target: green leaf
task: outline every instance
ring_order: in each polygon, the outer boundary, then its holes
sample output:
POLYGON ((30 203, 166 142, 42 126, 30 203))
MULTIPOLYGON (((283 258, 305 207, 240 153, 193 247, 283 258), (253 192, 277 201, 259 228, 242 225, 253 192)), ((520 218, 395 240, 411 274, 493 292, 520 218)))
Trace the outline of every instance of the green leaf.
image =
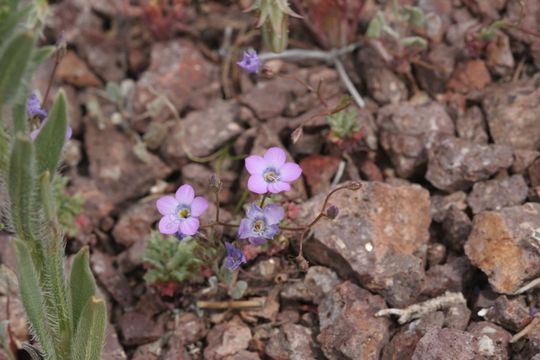
POLYGON ((48 320, 54 321, 54 319, 46 319, 51 315, 46 311, 45 300, 41 291, 41 287, 38 275, 28 248, 21 240, 16 239, 12 241, 14 242, 17 265, 17 274, 22 302, 33 330, 45 354, 47 359, 56 360, 57 356, 55 351, 53 337, 55 333, 48 325, 48 320))
MULTIPOLYGON (((29 14, 32 8, 30 5, 25 8, 15 12, 13 12, 6 17, 1 19, 0 24, 0 49, 4 45, 6 41, 10 39, 10 38, 14 33, 17 28, 17 25, 21 23, 29 14)), ((1 3, 0 1, 0 7, 2 7, 1 3)))
POLYGON ((104 301, 95 297, 91 297, 83 309, 80 319, 78 323, 72 351, 73 359, 78 360, 100 360, 103 346, 106 327, 107 324, 106 305, 104 301))
POLYGON ((380 38, 382 31, 382 24, 380 16, 375 16, 369 23, 366 33, 367 38, 380 38))
POLYGON ((96 284, 89 265, 89 252, 88 247, 84 247, 75 255, 72 267, 69 286, 70 286, 71 299, 73 324, 78 324, 82 312, 84 307, 96 292, 96 284))
POLYGON ((403 45, 407 47, 412 46, 418 46, 424 49, 427 48, 428 44, 426 40, 424 38, 417 36, 411 36, 409 37, 401 38, 400 43, 403 45))
POLYGON ((241 280, 236 283, 236 286, 228 291, 228 295, 232 298, 236 300, 242 298, 248 286, 248 285, 245 281, 241 280))
POLYGON ((0 109, 2 109, 4 104, 8 103, 17 93, 28 66, 31 60, 34 42, 34 38, 32 34, 28 32, 16 36, 8 43, 0 59, 0 109))
POLYGON ((41 130, 35 141, 38 172, 40 174, 47 170, 51 174, 55 173, 60 161, 65 140, 67 128, 67 107, 64 93, 61 90, 57 95, 47 121, 41 130))
POLYGON ((41 63, 54 54, 56 50, 55 46, 50 45, 48 46, 44 46, 40 48, 34 52, 32 61, 36 64, 40 64, 41 63))
POLYGON ((407 15, 409 24, 419 27, 423 26, 425 19, 424 13, 422 9, 418 7, 414 6, 405 6, 404 9, 407 15))

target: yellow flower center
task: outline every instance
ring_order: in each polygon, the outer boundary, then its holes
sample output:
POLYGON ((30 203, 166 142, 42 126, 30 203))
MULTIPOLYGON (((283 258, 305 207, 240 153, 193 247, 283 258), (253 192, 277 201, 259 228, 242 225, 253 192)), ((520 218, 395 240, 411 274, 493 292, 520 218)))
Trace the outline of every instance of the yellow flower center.
POLYGON ((178 216, 183 219, 186 219, 188 216, 189 218, 190 212, 188 208, 184 208, 182 209, 178 212, 178 216))
POLYGON ((263 220, 256 220, 254 223, 253 228, 254 232, 260 233, 261 232, 264 230, 264 226, 265 224, 263 220))
POLYGON ((269 170, 264 173, 263 177, 265 181, 271 183, 275 182, 279 180, 279 175, 273 170, 269 170))

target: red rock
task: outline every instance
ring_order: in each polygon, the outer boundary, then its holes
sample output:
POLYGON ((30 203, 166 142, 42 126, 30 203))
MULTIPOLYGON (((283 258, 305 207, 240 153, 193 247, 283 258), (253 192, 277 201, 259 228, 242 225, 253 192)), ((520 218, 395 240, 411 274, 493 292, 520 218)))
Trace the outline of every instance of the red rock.
POLYGON ((334 176, 339 166, 340 160, 339 158, 331 156, 317 155, 311 155, 301 160, 300 165, 312 194, 318 194, 327 191, 334 176))
POLYGON ((217 325, 211 329, 207 336, 207 346, 204 351, 204 358, 207 360, 220 360, 225 358, 225 357, 234 355, 242 351, 247 349, 249 343, 252 337, 249 327, 245 324, 237 316, 234 319, 228 322, 217 325))
POLYGON ((447 82, 454 70, 456 56, 458 55, 458 48, 443 44, 433 44, 427 56, 427 61, 432 64, 438 64, 435 68, 419 65, 415 65, 416 75, 417 80, 421 88, 428 92, 431 96, 446 92, 447 82))
POLYGON ((432 147, 440 136, 454 134, 454 124, 442 106, 434 102, 423 105, 403 104, 385 106, 379 110, 377 121, 380 131, 380 143, 390 159, 400 177, 409 177, 419 170, 427 162, 427 150, 432 147))
POLYGON ((492 323, 484 321, 479 322, 474 322, 469 325, 467 331, 477 337, 478 341, 478 353, 484 358, 506 360, 509 358, 508 349, 509 342, 512 336, 504 329, 492 323))
POLYGON ((453 75, 448 84, 448 89, 461 93, 468 93, 472 91, 483 90, 487 85, 491 83, 491 76, 484 61, 480 60, 468 60, 470 61, 458 64, 453 75))
POLYGON ((119 319, 118 324, 122 337, 122 344, 129 346, 140 345, 152 342, 160 338, 163 333, 163 328, 161 323, 154 321, 151 317, 146 314, 131 311, 124 314, 119 319))
POLYGON ((91 267, 96 276, 115 300, 121 305, 125 307, 132 305, 134 299, 126 277, 114 267, 113 258, 109 255, 95 249, 90 258, 91 267))
POLYGON ((474 336, 466 332, 455 329, 444 328, 438 329, 433 328, 426 333, 419 341, 411 359, 414 360, 475 360, 476 356, 477 341, 474 336))
POLYGON ((74 52, 68 51, 62 58, 58 66, 56 74, 59 80, 64 81, 78 87, 98 87, 102 85, 102 81, 98 78, 92 72, 84 61, 79 58, 74 52))
POLYGON ((447 291, 458 292, 463 292, 470 284, 472 276, 474 270, 469 261, 465 256, 449 260, 446 264, 432 266, 427 270, 425 284, 422 294, 429 298, 433 298, 442 295, 447 291))
POLYGON ((122 347, 119 342, 117 333, 115 328, 110 323, 107 327, 104 347, 102 353, 101 358, 105 360, 127 360, 127 357, 122 347))
POLYGON ((515 63, 508 36, 499 32, 493 40, 488 45, 486 49, 486 54, 487 58, 486 63, 489 69, 494 73, 500 76, 504 76, 510 74, 514 69, 515 63))
POLYGON ((142 238, 149 237, 153 224, 162 217, 156 209, 156 200, 161 196, 151 196, 143 199, 130 207, 122 213, 115 226, 112 233, 113 237, 117 243, 127 247, 131 246, 142 239, 142 238))
POLYGON ((181 340, 182 343, 186 344, 191 344, 196 342, 200 340, 205 336, 207 331, 204 319, 200 317, 193 313, 182 313, 175 316, 175 327, 173 331, 174 336, 181 340))
POLYGON ((344 359, 357 359, 374 360, 379 359, 382 349, 389 339, 389 319, 373 316, 376 312, 386 307, 383 298, 377 295, 373 295, 367 291, 347 281, 337 286, 323 301, 319 306, 320 334, 316 337, 326 357, 331 360, 344 359))
POLYGON ((286 284, 281 292, 281 299, 286 300, 290 300, 306 302, 312 302, 318 305, 326 295, 340 282, 335 272, 323 266, 311 266, 308 270, 303 282, 292 282, 286 284))
MULTIPOLYGON (((529 167, 536 159, 540 157, 540 151, 533 150, 519 149, 514 149, 514 163, 512 167, 512 173, 522 174, 526 172, 529 167)), ((539 183, 540 185, 540 180, 539 183)))
POLYGON ((442 224, 442 227, 444 235, 444 242, 449 248, 457 252, 461 253, 464 245, 470 233, 472 227, 470 217, 463 211, 458 209, 453 206, 451 206, 442 224))
POLYGON ((430 200, 430 207, 431 215, 434 221, 439 223, 443 221, 446 217, 450 209, 453 207, 459 210, 465 210, 467 207, 466 199, 467 195, 463 191, 459 191, 445 196, 437 195, 432 196, 430 200))
POLYGON ((315 349, 312 348, 314 344, 312 331, 308 328, 303 326, 289 323, 284 325, 272 335, 267 344, 264 352, 272 359, 277 360, 314 360, 318 358, 315 349))
POLYGON ((531 236, 534 229, 540 228, 540 204, 532 203, 527 203, 523 205, 504 208, 499 211, 487 211, 476 215, 473 221, 473 228, 465 246, 465 252, 473 264, 481 269, 488 277, 490 283, 496 291, 500 293, 511 294, 528 281, 540 276, 540 255, 538 255, 538 244, 531 236))
POLYGON ((484 319, 495 323, 514 333, 521 331, 524 327, 530 323, 533 318, 529 313, 528 309, 524 303, 524 299, 516 298, 510 299, 504 295, 497 298, 486 314, 484 319))
POLYGON ((458 137, 471 142, 481 144, 487 144, 488 140, 487 127, 481 110, 478 106, 474 106, 467 109, 466 113, 461 116, 459 116, 456 122, 456 128, 458 137))
POLYGON ((482 105, 485 112, 491 135, 496 144, 505 144, 513 146, 514 148, 535 150, 540 148, 540 123, 537 116, 540 110, 540 105, 537 100, 540 95, 540 78, 537 77, 532 79, 493 86, 486 94, 483 100, 482 105))
POLYGON ((367 89, 375 101, 382 105, 389 104, 397 104, 407 100, 408 96, 407 88, 404 82, 390 70, 384 67, 378 66, 367 71, 368 76, 365 77, 367 89))
MULTIPOLYGON (((383 295, 389 304, 399 307, 411 304, 419 294, 424 279, 423 260, 429 238, 428 230, 431 220, 429 212, 429 200, 427 191, 416 185, 393 186, 376 182, 362 182, 362 190, 356 191, 343 190, 333 195, 330 201, 339 208, 339 214, 335 220, 322 220, 313 226, 313 238, 305 242, 304 251, 309 259, 335 269, 343 277, 354 276, 363 287, 383 295)), ((320 209, 324 193, 302 205, 303 222, 311 221, 320 209)))
POLYGON ((287 79, 277 79, 269 82, 260 82, 253 88, 243 94, 240 98, 240 102, 252 110, 259 119, 272 119, 282 114, 286 108, 293 95, 291 88, 297 88, 300 92, 304 93, 308 90, 298 88, 298 84, 296 81, 287 79))

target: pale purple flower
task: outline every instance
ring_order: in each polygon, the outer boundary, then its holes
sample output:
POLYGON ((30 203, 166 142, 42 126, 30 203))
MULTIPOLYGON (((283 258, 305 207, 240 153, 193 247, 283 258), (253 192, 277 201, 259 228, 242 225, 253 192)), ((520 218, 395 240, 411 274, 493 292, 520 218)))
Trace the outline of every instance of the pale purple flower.
POLYGON ((242 263, 246 263, 246 259, 244 254, 242 250, 237 248, 232 244, 227 242, 225 242, 226 252, 227 250, 227 256, 225 262, 225 267, 232 271, 236 270, 242 263))
POLYGON ((159 212, 163 216, 158 225, 159 231, 163 234, 171 234, 194 235, 197 231, 199 227, 199 217, 208 209, 208 202, 205 198, 200 196, 196 197, 194 190, 191 186, 186 184, 179 187, 174 196, 170 195, 164 196, 158 199, 156 205, 159 212))
POLYGON ((237 66, 238 65, 249 73, 258 73, 260 70, 261 66, 261 62, 257 54, 254 50, 243 51, 243 56, 241 61, 237 62, 237 66))
POLYGON ((246 158, 245 163, 246 169, 251 175, 248 181, 248 189, 253 192, 259 194, 264 194, 268 192, 273 193, 278 193, 284 191, 290 191, 290 187, 289 183, 296 180, 300 177, 302 170, 298 164, 291 162, 286 163, 286 156, 285 151, 278 147, 272 147, 266 151, 264 157, 253 155, 246 158))
POLYGON ((239 239, 248 239, 251 244, 256 245, 263 245, 267 240, 271 240, 279 231, 279 223, 284 217, 284 210, 281 206, 274 204, 268 204, 261 209, 259 206, 253 203, 246 213, 247 217, 241 220, 238 232, 239 239))
POLYGON ((36 92, 32 92, 32 94, 28 97, 26 105, 26 110, 29 118, 33 118, 35 117, 40 119, 38 120, 42 120, 45 119, 48 115, 47 111, 43 108, 41 102, 38 98, 36 92))

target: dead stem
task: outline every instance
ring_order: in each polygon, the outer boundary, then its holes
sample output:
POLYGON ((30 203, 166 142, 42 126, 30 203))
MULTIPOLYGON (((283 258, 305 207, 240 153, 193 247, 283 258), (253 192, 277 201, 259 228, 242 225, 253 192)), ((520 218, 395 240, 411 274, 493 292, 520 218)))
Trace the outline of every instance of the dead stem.
POLYGON ((534 330, 536 330, 540 324, 540 319, 539 315, 536 315, 530 323, 524 328, 510 339, 510 343, 514 343, 516 342, 525 336, 526 336, 534 330))
POLYGON ((258 300, 230 300, 226 301, 197 301, 196 306, 201 309, 239 309, 256 308, 260 308, 264 306, 264 301, 258 300))
POLYGON ((540 285, 540 278, 536 278, 527 284, 523 286, 517 290, 512 294, 516 295, 521 294, 527 291, 540 285))
POLYGON ((393 315, 399 316, 398 321, 399 324, 403 324, 410 321, 421 317, 437 310, 450 307, 459 304, 465 304, 466 301, 462 294, 458 292, 446 292, 444 295, 428 300, 424 302, 412 305, 404 309, 392 308, 379 310, 375 315, 377 317, 393 315))

